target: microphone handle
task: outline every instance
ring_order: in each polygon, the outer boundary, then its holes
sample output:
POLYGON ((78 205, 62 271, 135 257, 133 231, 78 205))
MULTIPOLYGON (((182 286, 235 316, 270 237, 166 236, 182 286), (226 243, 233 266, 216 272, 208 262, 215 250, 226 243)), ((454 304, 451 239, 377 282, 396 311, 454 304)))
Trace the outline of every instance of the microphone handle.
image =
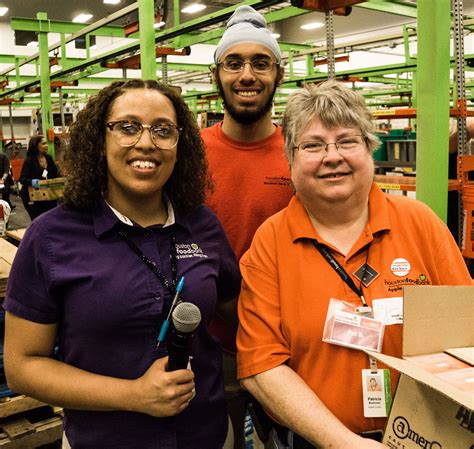
POLYGON ((165 371, 172 371, 187 368, 189 359, 191 344, 193 333, 185 333, 179 332, 173 329, 167 345, 168 353, 169 357, 167 366, 165 371))

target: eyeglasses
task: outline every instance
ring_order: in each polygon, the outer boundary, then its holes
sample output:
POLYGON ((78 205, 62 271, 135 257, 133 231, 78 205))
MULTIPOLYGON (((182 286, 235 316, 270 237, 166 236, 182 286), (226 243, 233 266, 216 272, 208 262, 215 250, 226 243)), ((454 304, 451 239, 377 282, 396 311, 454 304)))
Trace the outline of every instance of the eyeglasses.
POLYGON ((314 157, 322 159, 327 154, 329 145, 334 145, 339 153, 344 156, 352 154, 358 151, 365 143, 365 138, 361 135, 356 135, 339 138, 335 143, 328 143, 316 140, 303 142, 295 147, 300 151, 310 154, 314 157))
POLYGON ((224 71, 232 73, 238 73, 242 72, 246 64, 249 64, 253 72, 258 73, 268 73, 272 71, 274 66, 280 65, 269 58, 260 58, 262 57, 249 60, 245 60, 238 58, 227 58, 217 64, 219 66, 221 66, 224 71))
POLYGON ((165 150, 170 150, 176 147, 182 128, 170 123, 163 123, 155 125, 148 125, 133 121, 123 120, 118 121, 113 121, 106 124, 107 128, 111 131, 112 138, 119 146, 126 147, 133 147, 140 139, 144 129, 148 129, 153 143, 156 147, 165 150))

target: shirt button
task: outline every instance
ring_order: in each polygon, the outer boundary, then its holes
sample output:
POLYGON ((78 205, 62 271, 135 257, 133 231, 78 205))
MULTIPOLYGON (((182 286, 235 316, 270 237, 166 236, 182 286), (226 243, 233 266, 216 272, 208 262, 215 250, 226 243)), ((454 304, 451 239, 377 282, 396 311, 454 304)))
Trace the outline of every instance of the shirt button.
POLYGON ((160 295, 155 295, 154 299, 155 301, 159 301, 161 299, 160 295))

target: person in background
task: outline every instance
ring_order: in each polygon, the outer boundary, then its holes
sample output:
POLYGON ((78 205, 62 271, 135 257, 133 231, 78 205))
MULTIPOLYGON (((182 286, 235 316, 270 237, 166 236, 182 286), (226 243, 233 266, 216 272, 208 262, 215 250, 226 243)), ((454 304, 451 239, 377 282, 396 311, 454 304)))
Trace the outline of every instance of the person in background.
MULTIPOLYGON (((211 127, 203 129, 201 134, 206 146, 206 151, 215 189, 206 197, 206 202, 217 215, 222 223, 237 259, 248 249, 255 231, 264 220, 287 205, 293 193, 289 180, 289 168, 283 152, 283 139, 280 127, 272 122, 271 111, 274 93, 283 80, 284 70, 281 66, 281 55, 278 43, 267 28, 265 18, 250 6, 239 6, 227 23, 227 28, 217 46, 214 56, 215 66, 211 72, 218 87, 225 108, 223 121, 211 127)), ((230 304, 234 309, 230 314, 235 317, 230 323, 217 316, 211 324, 211 332, 221 340, 223 346, 224 370, 226 381, 226 394, 235 437, 235 449, 244 448, 244 422, 247 405, 247 396, 242 390, 236 378, 235 343, 237 324, 236 302, 230 304)))
POLYGON ((237 264, 222 227, 213 213, 202 204, 209 184, 204 148, 196 122, 183 100, 169 87, 151 80, 116 81, 92 97, 71 126, 69 151, 67 156, 68 174, 63 204, 32 222, 25 235, 12 267, 6 294, 5 369, 8 384, 15 391, 64 408, 66 436, 72 448, 183 449, 222 449, 226 439, 228 424, 224 393, 220 344, 208 334, 207 323, 225 301, 238 296, 241 280, 237 264), (200 309, 202 319, 193 337, 190 368, 167 372, 167 340, 158 346, 157 338, 177 292, 177 283, 183 276, 185 281, 179 300, 192 303, 200 309), (53 354, 56 343, 58 347, 57 359, 53 354))
POLYGON ((27 153, 22 168, 19 180, 22 186, 20 191, 20 195, 25 208, 32 220, 47 211, 57 206, 57 201, 32 201, 30 200, 28 187, 38 188, 40 180, 51 179, 56 178, 60 176, 58 168, 52 157, 47 153, 48 146, 43 136, 37 135, 30 138, 28 145, 27 153))
MULTIPOLYGON (((365 417, 362 382, 372 375, 367 354, 353 347, 375 350, 397 357, 402 357, 403 289, 404 285, 473 285, 460 252, 447 227, 425 204, 409 198, 384 194, 374 182, 374 165, 372 153, 379 145, 369 111, 362 96, 337 82, 329 81, 317 86, 311 85, 289 96, 283 122, 286 152, 296 193, 288 207, 270 218, 257 231, 251 246, 240 262, 243 284, 239 299, 238 374, 243 386, 253 394, 276 420, 272 436, 276 448, 339 448, 350 449, 383 448, 380 442, 385 422, 385 405, 380 407, 375 417, 365 417), (369 331, 344 325, 344 315, 356 322, 362 317, 372 318, 369 331), (385 325, 384 335, 379 331, 385 325)), ((394 392, 397 376, 392 370, 390 387, 394 392)))
POLYGON ((11 175, 11 169, 10 162, 6 154, 0 152, 0 187, 2 194, 2 200, 8 203, 10 209, 14 209, 16 206, 13 205, 10 200, 10 191, 13 184, 13 179, 11 175))

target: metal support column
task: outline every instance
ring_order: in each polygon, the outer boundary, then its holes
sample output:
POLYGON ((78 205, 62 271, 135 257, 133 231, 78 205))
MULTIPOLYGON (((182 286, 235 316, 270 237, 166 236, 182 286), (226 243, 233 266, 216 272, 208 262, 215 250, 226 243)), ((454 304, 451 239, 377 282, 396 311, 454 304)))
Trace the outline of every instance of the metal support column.
MULTIPOLYGON (((467 146, 468 142, 467 135, 467 122, 465 114, 466 110, 466 102, 464 60, 464 41, 463 18, 463 4, 462 0, 453 0, 453 36, 455 59, 455 79, 456 93, 455 98, 456 102, 455 106, 462 115, 457 117, 457 146, 458 156, 463 156, 467 154, 467 146)), ((463 195, 460 191, 458 197, 459 210, 458 223, 458 242, 461 247, 464 233, 464 208, 463 195)), ((463 183, 462 159, 458 157, 457 175, 460 190, 462 189, 463 183)))
POLYGON ((139 0, 140 53, 141 75, 143 79, 147 79, 156 80, 156 67, 155 44, 155 40, 154 19, 155 15, 154 10, 154 0, 139 0))
POLYGON ((327 58, 328 75, 328 79, 333 80, 335 79, 335 54, 334 33, 333 16, 333 12, 334 11, 330 10, 325 12, 326 36, 327 58))
POLYGON ((416 188, 417 198, 430 206, 439 217, 446 222, 447 216, 448 168, 449 112, 450 62, 450 0, 418 0, 417 6, 418 14, 418 27, 417 102, 417 156, 416 160, 417 176, 416 188))
POLYGON ((40 83, 41 91, 42 132, 48 145, 48 152, 53 158, 55 157, 54 146, 54 141, 50 142, 47 138, 48 130, 53 127, 53 118, 51 104, 50 71, 48 51, 48 39, 47 14, 42 12, 37 13, 37 17, 41 22, 41 30, 38 34, 39 54, 40 83))
POLYGON ((65 134, 65 120, 64 109, 63 98, 63 94, 61 86, 58 88, 59 98, 60 120, 61 120, 61 133, 65 134))
POLYGON ((168 68, 167 55, 163 55, 161 58, 162 62, 162 80, 161 80, 164 84, 168 84, 168 68))

